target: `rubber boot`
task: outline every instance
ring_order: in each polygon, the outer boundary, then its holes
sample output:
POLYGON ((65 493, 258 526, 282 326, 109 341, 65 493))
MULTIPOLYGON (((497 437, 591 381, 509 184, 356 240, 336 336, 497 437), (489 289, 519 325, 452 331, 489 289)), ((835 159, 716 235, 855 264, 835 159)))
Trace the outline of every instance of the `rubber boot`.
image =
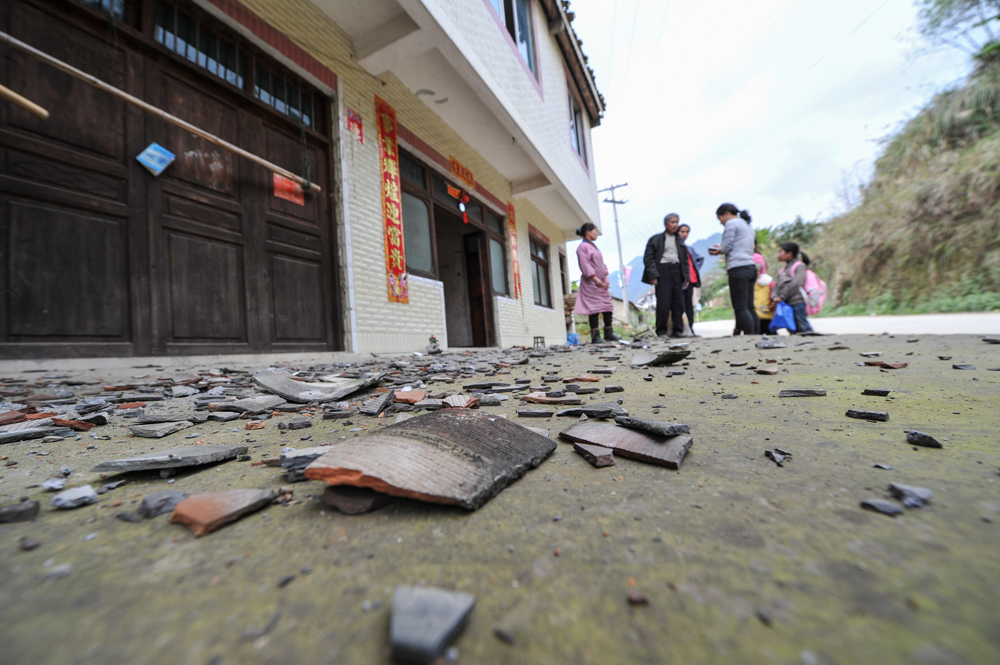
POLYGON ((620 341, 621 338, 615 335, 613 327, 604 327, 604 339, 609 342, 614 341, 620 341))
POLYGON ((602 341, 599 329, 591 329, 591 343, 594 344, 601 343, 602 341))

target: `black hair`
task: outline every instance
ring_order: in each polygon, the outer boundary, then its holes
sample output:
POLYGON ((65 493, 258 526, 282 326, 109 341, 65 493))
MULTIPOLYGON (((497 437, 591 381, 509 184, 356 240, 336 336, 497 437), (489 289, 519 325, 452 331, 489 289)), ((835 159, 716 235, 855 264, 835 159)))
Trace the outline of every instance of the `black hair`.
POLYGON ((723 203, 717 210, 716 215, 720 216, 726 213, 732 214, 741 218, 749 224, 751 223, 751 216, 747 210, 740 210, 734 205, 730 203, 723 203))
MULTIPOLYGON (((799 246, 796 242, 787 241, 779 244, 780 249, 784 250, 792 255, 793 259, 799 258, 800 250, 799 246)), ((809 264, 803 252, 803 262, 809 264)))
POLYGON ((678 228, 678 233, 680 229, 685 228, 691 229, 690 225, 689 225, 685 223, 684 224, 680 224, 678 228))
POLYGON ((583 237, 589 232, 597 228, 595 224, 589 222, 584 224, 576 230, 576 235, 583 237))
POLYGON ((672 218, 676 218, 679 223, 680 218, 679 214, 675 213, 668 213, 663 220, 665 225, 672 218))

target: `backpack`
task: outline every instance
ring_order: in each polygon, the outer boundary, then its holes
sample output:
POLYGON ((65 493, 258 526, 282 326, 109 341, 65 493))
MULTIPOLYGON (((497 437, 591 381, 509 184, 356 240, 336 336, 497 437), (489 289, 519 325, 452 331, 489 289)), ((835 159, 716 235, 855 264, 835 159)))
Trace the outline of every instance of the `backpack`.
MULTIPOLYGON (((807 315, 812 316, 820 313, 825 302, 826 296, 826 283, 816 275, 812 270, 807 268, 806 277, 803 287, 800 291, 805 301, 807 315)), ((797 261, 791 265, 790 274, 794 275, 797 266, 803 263, 801 261, 797 261)))

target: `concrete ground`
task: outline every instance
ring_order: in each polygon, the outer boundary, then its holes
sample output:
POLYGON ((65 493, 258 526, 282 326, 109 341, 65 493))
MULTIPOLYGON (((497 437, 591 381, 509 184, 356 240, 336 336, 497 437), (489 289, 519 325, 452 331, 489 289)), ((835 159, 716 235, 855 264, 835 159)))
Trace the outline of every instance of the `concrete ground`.
MULTIPOLYGON (((36 522, 0 525, 0 661, 7 663, 241 664, 246 663, 389 663, 389 602, 394 584, 426 584, 471 592, 479 601, 457 645, 459 663, 858 663, 942 665, 997 662, 1000 651, 1000 417, 1000 347, 969 336, 840 336, 790 339, 786 349, 756 350, 750 338, 697 339, 684 376, 667 377, 669 368, 631 369, 624 351, 616 374, 600 382, 624 385, 624 405, 635 415, 690 423, 694 444, 679 472, 621 458, 613 468, 594 469, 563 442, 549 459, 474 513, 406 500, 363 516, 344 516, 318 502, 322 482, 295 483, 295 506, 271 506, 199 539, 165 516, 133 525, 114 518, 152 492, 171 487, 190 493, 235 488, 276 488, 286 483, 279 469, 236 461, 178 475, 173 484, 152 473, 121 476, 127 484, 102 496, 99 505, 54 512, 39 485, 65 464, 73 468, 70 485, 108 482, 87 470, 101 459, 181 445, 192 430, 208 443, 249 443, 255 461, 288 445, 336 444, 353 426, 316 419, 311 443, 299 442, 300 431, 281 434, 271 419, 262 431, 216 423, 155 440, 132 438, 119 419, 96 432, 112 439, 0 445, 0 454, 17 465, 0 470, 0 498, 6 503, 24 495, 44 502, 36 522), (893 480, 934 490, 931 506, 893 518, 859 509, 862 499, 885 497, 893 480), (913 448, 904 438, 911 427, 944 439, 944 449, 913 448), (887 371, 858 365, 864 351, 883 351, 882 361, 910 363, 906 369, 887 371), (887 410, 891 421, 874 423, 844 417, 850 407, 887 410), (777 399, 779 389, 827 388, 826 397, 777 399), (794 453, 783 468, 763 456, 773 445, 794 453), (778 367, 778 376, 761 376, 729 362, 778 367), (625 598, 632 588, 650 598, 650 606, 630 607, 625 598), (67 563, 73 570, 63 579, 44 581, 48 572, 67 563), (890 388, 889 398, 861 396, 865 387, 890 388), (30 552, 17 549, 22 536, 43 541, 30 552), (497 627, 515 638, 511 646, 494 637, 497 627), (952 369, 952 363, 972 363, 974 371, 952 369)), ((576 375, 603 363, 586 348, 513 368, 510 378, 576 375)), ((143 375, 170 376, 174 367, 78 369, 66 373, 104 385, 143 375)), ((567 419, 519 421, 557 433, 574 421, 567 419)), ((517 420, 515 399, 488 410, 517 420)), ((377 428, 382 421, 357 417, 353 427, 377 428)), ((0 373, 36 382, 39 373, 0 373)), ((164 359, 135 359, 133 365, 160 364, 164 359)))

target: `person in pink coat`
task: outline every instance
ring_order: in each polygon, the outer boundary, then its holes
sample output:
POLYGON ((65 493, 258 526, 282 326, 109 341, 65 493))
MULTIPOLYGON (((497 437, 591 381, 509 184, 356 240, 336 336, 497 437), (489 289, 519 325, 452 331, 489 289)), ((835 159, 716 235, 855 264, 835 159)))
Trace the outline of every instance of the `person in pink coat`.
POLYGON ((586 223, 575 232, 584 239, 576 250, 581 274, 580 282, 573 314, 588 315, 591 331, 591 343, 598 343, 602 341, 599 326, 599 317, 603 314, 605 337, 605 341, 616 341, 620 339, 614 334, 612 322, 613 303, 609 291, 609 272, 601 253, 594 243, 598 235, 597 227, 591 223, 586 223))

